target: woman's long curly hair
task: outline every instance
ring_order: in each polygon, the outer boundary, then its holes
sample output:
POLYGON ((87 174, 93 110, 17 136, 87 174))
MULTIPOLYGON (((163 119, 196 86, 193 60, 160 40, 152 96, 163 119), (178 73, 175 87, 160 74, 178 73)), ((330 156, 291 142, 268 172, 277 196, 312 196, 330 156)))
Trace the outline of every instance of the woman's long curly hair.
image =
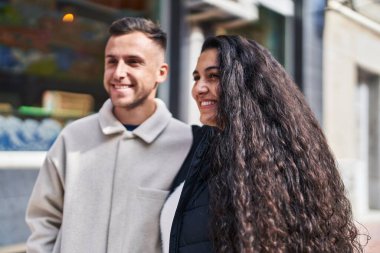
POLYGON ((358 240, 359 233, 353 222, 350 203, 345 194, 345 188, 338 172, 336 163, 321 129, 318 123, 300 91, 283 68, 271 55, 268 51, 254 41, 237 36, 217 36, 209 38, 204 42, 202 51, 213 48, 217 49, 220 72, 220 79, 218 109, 216 118, 217 124, 222 130, 217 132, 211 144, 212 159, 212 175, 209 181, 211 218, 211 234, 216 252, 242 252, 246 253, 261 252, 345 252, 363 252, 363 247, 358 240))

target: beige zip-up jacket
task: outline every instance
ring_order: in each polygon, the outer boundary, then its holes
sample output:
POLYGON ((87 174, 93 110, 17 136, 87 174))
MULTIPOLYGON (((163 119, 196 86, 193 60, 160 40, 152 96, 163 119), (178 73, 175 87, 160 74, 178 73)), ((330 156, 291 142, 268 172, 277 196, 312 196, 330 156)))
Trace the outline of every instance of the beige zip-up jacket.
POLYGON ((76 121, 65 127, 50 150, 40 171, 28 205, 26 220, 32 232, 27 242, 27 253, 106 253, 140 253, 161 252, 159 233, 159 214, 173 179, 190 149, 192 142, 191 127, 173 118, 162 101, 156 99, 157 108, 154 114, 133 131, 129 131, 113 116, 111 100, 107 100, 98 113, 76 121))

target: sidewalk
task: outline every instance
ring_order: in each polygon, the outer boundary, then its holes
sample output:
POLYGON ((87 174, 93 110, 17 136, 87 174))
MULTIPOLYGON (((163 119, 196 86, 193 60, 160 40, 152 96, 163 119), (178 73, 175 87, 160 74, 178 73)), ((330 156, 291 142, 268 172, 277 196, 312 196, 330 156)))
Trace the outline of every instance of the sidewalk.
MULTIPOLYGON (((362 230, 365 228, 360 228, 360 226, 358 226, 360 232, 364 233, 369 234, 370 238, 371 238, 368 242, 367 246, 365 246, 365 253, 380 253, 380 211, 370 211, 366 216, 361 219, 359 219, 359 221, 368 231, 362 230)), ((365 239, 363 236, 363 240, 365 239)))
POLYGON ((380 221, 376 221, 374 222, 367 222, 363 224, 368 230, 368 232, 371 238, 368 243, 368 244, 365 248, 365 252, 368 253, 380 253, 380 221))

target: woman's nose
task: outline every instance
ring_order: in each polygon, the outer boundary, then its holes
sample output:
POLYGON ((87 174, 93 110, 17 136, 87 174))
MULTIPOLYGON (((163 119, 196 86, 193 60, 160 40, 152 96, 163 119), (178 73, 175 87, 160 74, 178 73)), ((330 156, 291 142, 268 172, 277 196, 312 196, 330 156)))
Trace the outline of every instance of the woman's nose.
POLYGON ((207 83, 201 80, 199 80, 196 86, 196 91, 201 94, 201 93, 205 93, 209 90, 208 89, 207 83))

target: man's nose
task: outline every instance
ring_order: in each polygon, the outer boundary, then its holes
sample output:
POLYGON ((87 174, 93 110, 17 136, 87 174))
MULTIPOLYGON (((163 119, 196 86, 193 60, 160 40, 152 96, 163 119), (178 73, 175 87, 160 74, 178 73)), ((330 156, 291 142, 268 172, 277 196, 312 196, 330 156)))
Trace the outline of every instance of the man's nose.
POLYGON ((116 68, 115 72, 115 76, 118 78, 123 78, 127 76, 128 74, 128 68, 127 63, 126 65, 123 61, 119 61, 116 68))

